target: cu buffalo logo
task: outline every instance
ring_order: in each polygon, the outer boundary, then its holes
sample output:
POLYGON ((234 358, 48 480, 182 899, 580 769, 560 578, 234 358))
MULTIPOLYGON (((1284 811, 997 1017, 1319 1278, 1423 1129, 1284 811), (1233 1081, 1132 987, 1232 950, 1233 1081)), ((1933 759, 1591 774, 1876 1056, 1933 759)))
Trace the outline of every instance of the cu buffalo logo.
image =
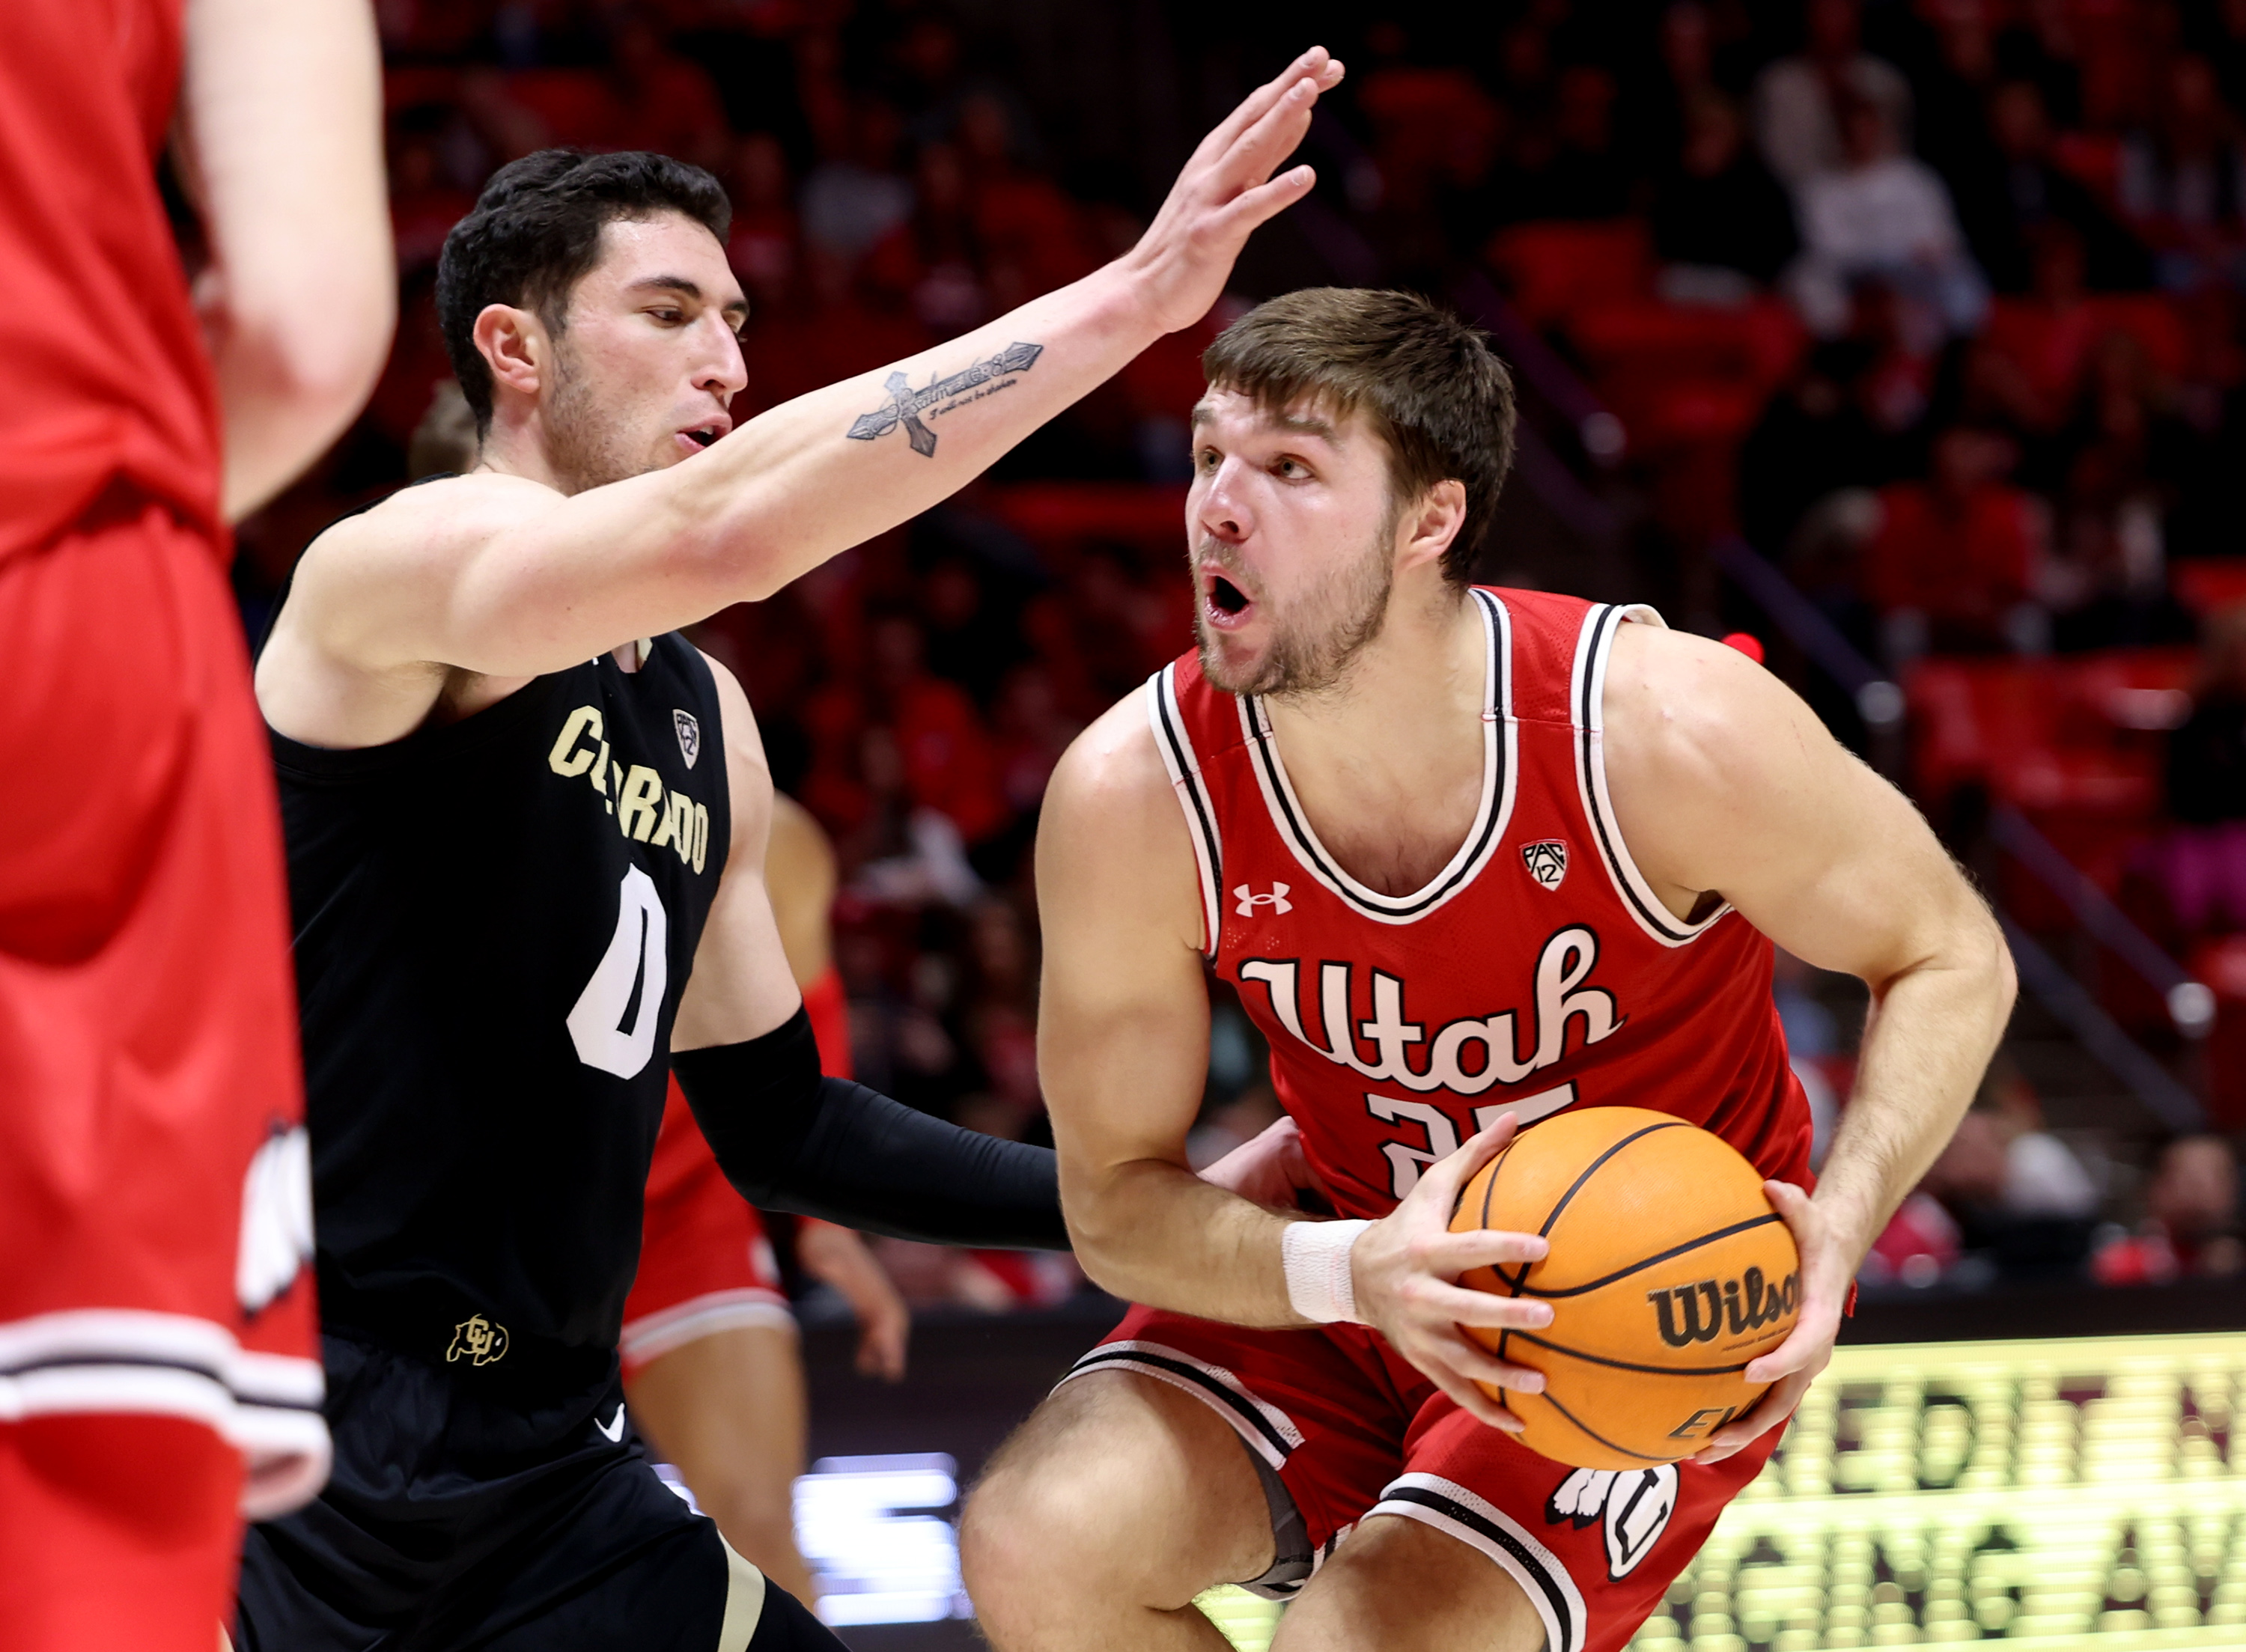
POLYGON ((507 1329, 478 1314, 458 1324, 445 1358, 451 1363, 466 1357, 477 1368, 499 1361, 507 1352, 509 1341, 507 1329))
POLYGON ((1657 1316, 1659 1336, 1667 1346, 1679 1349, 1698 1343, 1713 1342, 1727 1329, 1734 1337, 1779 1321, 1795 1310, 1799 1289, 1798 1275, 1790 1274, 1776 1286, 1768 1282, 1759 1268, 1748 1267, 1742 1278, 1721 1281, 1707 1280, 1646 1294, 1657 1316))

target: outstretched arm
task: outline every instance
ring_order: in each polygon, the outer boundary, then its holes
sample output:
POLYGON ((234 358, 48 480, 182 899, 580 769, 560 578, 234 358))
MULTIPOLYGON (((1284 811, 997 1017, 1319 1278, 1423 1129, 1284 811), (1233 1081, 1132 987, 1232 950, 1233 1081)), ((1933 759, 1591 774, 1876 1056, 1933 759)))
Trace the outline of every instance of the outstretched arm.
POLYGON ((395 274, 382 164, 380 53, 367 0, 189 0, 180 127, 186 172, 208 235, 213 260, 195 291, 214 362, 224 423, 224 511, 237 520, 287 486, 355 417, 379 373, 395 321, 395 274))
POLYGON ((699 619, 736 602, 760 599, 826 560, 939 502, 1167 332, 1196 322, 1217 299, 1247 235, 1310 188, 1309 167, 1270 175, 1303 137, 1318 91, 1338 82, 1342 68, 1317 48, 1251 96, 1195 150, 1151 228, 1123 259, 943 346, 786 403, 671 467, 568 496, 522 478, 481 474, 399 498, 336 529, 306 556, 296 602, 316 598, 321 649, 364 673, 433 663, 499 677, 533 676, 699 619))
MULTIPOLYGON (((1209 1033, 1196 867, 1181 814, 1149 731, 1141 697, 1133 695, 1094 724, 1064 756, 1046 792, 1036 858, 1045 955, 1038 1032, 1039 1066, 1060 1157, 1062 1196, 1079 1261, 1099 1284, 1126 1299, 1233 1323, 1273 1327, 1309 1324, 1290 1290, 1284 1247, 1298 1214, 1266 1207, 1193 1174, 1185 1145, 1201 1098, 1209 1033)), ((1545 1242, 1531 1235, 1446 1233, 1452 1207, 1467 1178, 1509 1139, 1510 1119, 1432 1168, 1393 1214, 1348 1235, 1337 1266, 1353 1281, 1354 1311, 1463 1406, 1498 1427, 1521 1426, 1474 1386, 1474 1378, 1519 1388, 1541 1384, 1535 1374, 1496 1361, 1459 1331, 1460 1323, 1524 1328, 1548 1322, 1549 1306, 1460 1288, 1457 1275, 1475 1266, 1541 1257, 1545 1242)))
POLYGON ((1749 922, 1807 962, 1864 978, 1873 993, 1854 1094, 1813 1197, 1781 1182, 1766 1186, 1802 1248, 1803 1306, 1794 1335, 1747 1369, 1749 1380, 1775 1384, 1754 1411, 1715 1434, 1698 1460, 1720 1460, 1786 1418, 1831 1354, 1851 1278, 1881 1228, 1951 1136, 2005 1027, 2015 991, 2011 961, 1994 919, 1910 802, 1837 744, 1803 703, 1767 671, 1718 642, 1632 624, 1616 636, 1604 700, 1609 781, 1622 834, 1649 880, 1681 915, 1703 891, 1719 891, 1749 922))

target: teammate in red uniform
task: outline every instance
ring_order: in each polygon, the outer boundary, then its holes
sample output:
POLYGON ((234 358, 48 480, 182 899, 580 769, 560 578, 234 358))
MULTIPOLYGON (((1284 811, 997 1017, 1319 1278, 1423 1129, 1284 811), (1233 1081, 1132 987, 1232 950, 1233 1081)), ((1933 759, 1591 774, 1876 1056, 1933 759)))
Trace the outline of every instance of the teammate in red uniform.
POLYGON ((316 0, 281 7, 241 0, 13 0, 0 59, 0 649, 11 676, 0 710, 0 1646, 208 1652, 230 1592, 242 1511, 272 1513, 312 1494, 327 1462, 309 1278, 297 1272, 310 1230, 281 855, 272 779, 226 574, 228 522, 276 491, 349 422, 382 364, 394 301, 381 172, 378 45, 365 0, 316 0), (174 117, 212 255, 192 302, 154 177, 174 117))
POLYGON ((967 1512, 962 1556, 984 1628, 1004 1651, 1222 1646, 1189 1601, 1210 1585, 1244 1581, 1294 1600, 1276 1646, 1611 1650, 1623 1645, 1762 1458, 1833 1343, 1856 1262, 1961 1116, 2005 1019, 2012 979, 1994 922, 1908 802, 1841 750, 1783 685, 1729 648, 1664 630, 1651 611, 1467 584, 1510 457, 1511 383, 1479 336, 1416 298, 1330 289, 1288 295, 1243 317, 1208 352, 1188 513, 1200 645, 1082 736, 1054 775, 1037 860, 1046 948, 1039 1043, 1070 1225, 1086 1271, 1138 1307, 998 1456, 967 1512), (1542 1379, 1484 1352, 1459 1326, 1541 1326, 1550 1309, 1460 1288, 1465 1268, 1542 1254, 1533 1234, 1446 1234, 1458 1188, 1513 1132, 1561 1109, 1608 1104, 1659 1108, 1719 1132, 1760 1166, 1804 1253, 1800 1328, 1747 1374, 1773 1388, 1688 1462, 1618 1474, 1576 1472, 1528 1451, 1474 1378, 1531 1392, 1542 1379), (1344 1221, 1317 1224, 1197 1185, 1184 1166, 1207 1051, 1203 960, 1231 982, 1272 1045, 1275 1083, 1344 1221), (1803 1192, 1811 1124, 1768 996, 1773 942, 1873 989, 1857 1092, 1813 1199, 1803 1192))

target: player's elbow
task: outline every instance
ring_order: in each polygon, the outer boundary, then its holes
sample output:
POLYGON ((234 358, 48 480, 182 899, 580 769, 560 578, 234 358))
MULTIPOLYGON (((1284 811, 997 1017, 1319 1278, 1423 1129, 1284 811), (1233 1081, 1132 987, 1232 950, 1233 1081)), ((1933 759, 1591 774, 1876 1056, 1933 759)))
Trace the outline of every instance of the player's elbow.
POLYGON ((307 432, 333 432, 347 424, 364 404, 385 364, 395 325, 397 299, 385 260, 366 271, 327 271, 316 278, 227 280, 205 295, 204 310, 222 389, 229 403, 255 402, 267 422, 288 422, 307 432))

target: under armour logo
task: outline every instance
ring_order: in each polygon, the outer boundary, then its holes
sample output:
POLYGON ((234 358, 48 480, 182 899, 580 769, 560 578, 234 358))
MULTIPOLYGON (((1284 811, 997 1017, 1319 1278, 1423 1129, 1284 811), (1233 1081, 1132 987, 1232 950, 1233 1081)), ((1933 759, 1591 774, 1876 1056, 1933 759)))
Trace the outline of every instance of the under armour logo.
POLYGON ((475 1367, 494 1363, 503 1357, 509 1343, 506 1329, 489 1321, 480 1315, 474 1315, 457 1325, 446 1356, 447 1363, 456 1362, 466 1356, 475 1367))
POLYGON ((1524 865, 1534 880, 1544 889, 1554 890, 1560 887, 1567 873, 1567 849, 1564 842, 1558 840, 1547 840, 1524 845, 1521 850, 1524 865))
POLYGON ((1251 893, 1252 886, 1245 884, 1235 887, 1233 892, 1237 899, 1235 913, 1241 917, 1252 917, 1258 906, 1269 906, 1276 914, 1283 914, 1292 911, 1292 903, 1287 899, 1291 886, 1275 881, 1269 893, 1261 894, 1251 893))

